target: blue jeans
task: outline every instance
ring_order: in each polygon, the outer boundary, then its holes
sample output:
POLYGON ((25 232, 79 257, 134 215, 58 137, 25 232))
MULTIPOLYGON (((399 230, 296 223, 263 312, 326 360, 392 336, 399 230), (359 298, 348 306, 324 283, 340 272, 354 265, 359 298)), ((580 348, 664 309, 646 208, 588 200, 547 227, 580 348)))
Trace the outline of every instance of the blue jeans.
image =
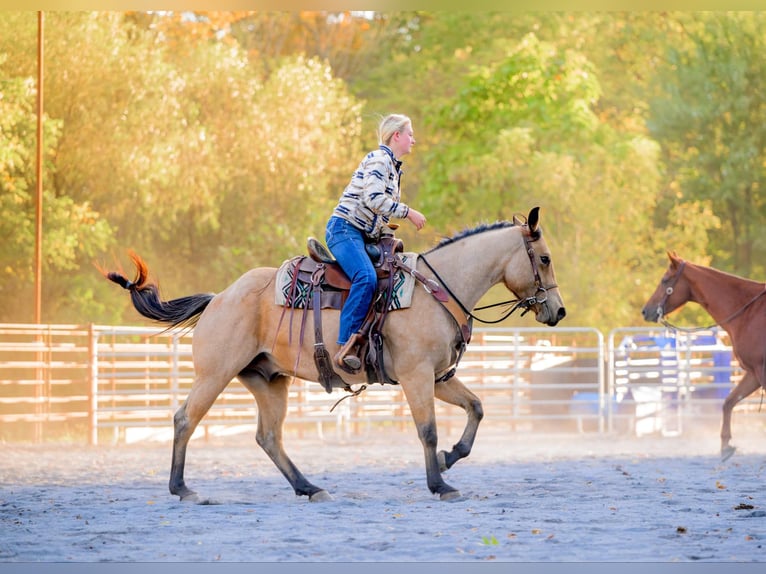
POLYGON ((351 336, 360 329, 375 294, 377 283, 376 271, 366 251, 363 232, 344 219, 332 215, 326 226, 326 244, 344 271, 351 281, 351 288, 347 299, 341 311, 339 332, 337 342, 341 345, 345 344, 351 336))

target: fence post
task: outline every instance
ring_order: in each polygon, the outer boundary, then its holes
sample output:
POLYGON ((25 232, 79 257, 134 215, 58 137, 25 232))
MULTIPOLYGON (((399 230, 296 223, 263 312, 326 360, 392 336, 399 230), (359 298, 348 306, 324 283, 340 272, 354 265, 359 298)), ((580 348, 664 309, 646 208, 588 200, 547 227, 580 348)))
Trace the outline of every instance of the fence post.
POLYGON ((88 342, 89 367, 89 411, 88 415, 89 425, 89 444, 93 446, 98 445, 98 332, 94 327, 93 323, 88 323, 88 342))

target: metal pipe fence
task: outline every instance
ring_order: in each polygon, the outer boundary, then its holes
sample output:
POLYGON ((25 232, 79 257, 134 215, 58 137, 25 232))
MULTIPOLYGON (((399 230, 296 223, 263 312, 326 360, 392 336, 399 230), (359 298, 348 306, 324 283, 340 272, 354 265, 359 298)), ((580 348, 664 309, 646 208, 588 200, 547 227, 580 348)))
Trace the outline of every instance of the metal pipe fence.
MULTIPOLYGON (((477 328, 456 374, 483 402, 485 414, 483 425, 504 425, 511 431, 661 433, 668 436, 681 434, 688 417, 707 417, 717 423, 723 398, 741 374, 722 330, 696 334, 670 333, 663 329, 624 328, 612 331, 605 342, 603 335, 593 328, 477 328)), ((99 443, 172 438, 172 417, 193 385, 192 333, 129 326, 0 324, 0 440, 69 440, 99 443)), ((362 435, 381 425, 404 427, 410 423, 410 412, 400 387, 373 385, 360 395, 336 403, 344 394, 338 390, 328 395, 319 384, 296 379, 291 386, 287 427, 303 434, 333 432, 338 436, 362 435)), ((200 435, 229 432, 256 424, 257 410, 253 398, 242 385, 234 380, 217 400, 198 428, 200 435)), ((466 417, 460 408, 436 401, 438 427, 449 432, 462 429, 466 417)), ((757 398, 752 398, 740 410, 757 414, 757 398)))

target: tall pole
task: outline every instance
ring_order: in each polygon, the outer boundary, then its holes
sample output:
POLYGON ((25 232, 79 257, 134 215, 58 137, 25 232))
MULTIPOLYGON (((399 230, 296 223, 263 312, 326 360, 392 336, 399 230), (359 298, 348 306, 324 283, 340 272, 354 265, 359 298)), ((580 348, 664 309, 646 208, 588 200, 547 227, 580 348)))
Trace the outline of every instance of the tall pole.
POLYGON ((42 215, 43 191, 43 32, 44 20, 43 11, 38 11, 38 55, 37 100, 37 168, 36 172, 37 180, 36 223, 35 270, 35 314, 34 319, 36 324, 41 323, 42 295, 42 215))

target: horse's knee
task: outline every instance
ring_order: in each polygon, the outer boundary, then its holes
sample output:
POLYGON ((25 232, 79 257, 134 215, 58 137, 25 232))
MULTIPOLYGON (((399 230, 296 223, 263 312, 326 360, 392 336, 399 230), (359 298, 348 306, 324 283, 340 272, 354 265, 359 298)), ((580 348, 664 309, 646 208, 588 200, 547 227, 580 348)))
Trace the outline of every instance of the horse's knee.
POLYGON ((437 445, 438 439, 436 426, 433 422, 419 426, 418 430, 421 441, 424 446, 435 449, 437 445))

